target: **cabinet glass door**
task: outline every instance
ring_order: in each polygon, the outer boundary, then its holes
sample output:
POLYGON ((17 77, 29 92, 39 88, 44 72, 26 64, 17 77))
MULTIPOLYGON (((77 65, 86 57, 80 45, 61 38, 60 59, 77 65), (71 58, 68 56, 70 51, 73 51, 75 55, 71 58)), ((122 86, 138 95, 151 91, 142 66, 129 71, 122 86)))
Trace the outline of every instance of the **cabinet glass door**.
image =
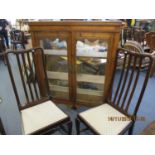
POLYGON ((43 49, 46 56, 46 67, 48 79, 49 80, 50 90, 52 94, 53 98, 65 99, 69 99, 69 95, 68 76, 68 63, 67 40, 58 38, 51 39, 47 38, 46 39, 40 40, 40 44, 43 49))
POLYGON ((102 103, 103 99, 103 94, 105 78, 105 67, 107 62, 107 58, 108 44, 106 40, 101 40, 79 39, 76 43, 76 75, 77 87, 76 94, 77 92, 76 98, 77 102, 83 102, 87 103, 92 106, 98 104, 102 103))

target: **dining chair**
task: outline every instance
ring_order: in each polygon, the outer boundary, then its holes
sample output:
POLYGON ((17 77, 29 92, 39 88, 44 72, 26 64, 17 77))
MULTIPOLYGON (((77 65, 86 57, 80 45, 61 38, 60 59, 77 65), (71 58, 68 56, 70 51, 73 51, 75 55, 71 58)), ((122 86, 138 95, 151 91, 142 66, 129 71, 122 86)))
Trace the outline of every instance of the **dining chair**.
POLYGON ((117 51, 117 54, 115 62, 115 68, 113 74, 112 82, 109 90, 109 94, 105 101, 105 103, 99 106, 89 109, 78 114, 76 120, 76 126, 77 134, 79 134, 87 129, 89 129, 93 134, 110 135, 124 134, 128 131, 129 134, 132 134, 134 125, 136 120, 140 118, 137 115, 137 113, 146 88, 152 63, 152 57, 148 54, 141 54, 130 51, 126 49, 119 48, 117 51), (144 58, 149 58, 149 64, 146 70, 142 72, 140 69, 144 58), (122 67, 117 70, 117 63, 119 60, 120 54, 123 59, 122 67), (85 124, 83 125, 87 128, 81 129, 81 124, 85 124))
POLYGON ((145 52, 144 49, 140 43, 136 41, 130 40, 125 43, 123 48, 125 48, 131 51, 136 52, 142 54, 146 53, 145 52))
POLYGON ((140 29, 135 29, 134 34, 133 38, 134 36, 134 41, 136 41, 142 45, 144 48, 145 42, 145 31, 140 29))
POLYGON ((14 30, 10 32, 10 37, 12 46, 12 50, 17 50, 17 46, 20 45, 21 45, 23 49, 27 49, 25 48, 25 44, 27 43, 27 40, 25 36, 23 31, 18 30, 14 30))
POLYGON ((44 53, 42 48, 37 48, 33 49, 20 51, 15 51, 7 52, 6 55, 7 64, 10 77, 14 92, 21 117, 22 123, 23 134, 51 134, 56 131, 60 129, 67 132, 67 134, 71 134, 72 130, 72 123, 69 116, 65 113, 52 101, 52 97, 50 92, 48 83, 46 69, 45 71, 44 53), (44 76, 44 80, 40 82, 44 83, 45 87, 46 94, 45 95, 41 95, 41 87, 40 89, 38 80, 40 76, 38 72, 37 71, 38 68, 42 70, 42 76, 44 76))
POLYGON ((0 135, 5 135, 6 134, 1 120, 0 118, 0 135))
MULTIPOLYGON (((124 48, 130 50, 130 51, 139 53, 144 54, 145 52, 145 51, 141 44, 136 41, 127 41, 124 46, 124 48)), ((154 73, 155 69, 155 52, 152 52, 148 54, 152 55, 153 59, 153 61, 150 73, 150 77, 152 77, 154 73)), ((145 58, 142 63, 142 66, 140 67, 144 68, 147 64, 148 66, 148 61, 150 61, 146 58, 145 58)))
MULTIPOLYGON (((149 32, 145 34, 146 41, 147 45, 149 48, 149 53, 153 54, 154 56, 155 54, 155 32, 149 32)), ((150 76, 154 76, 153 75, 155 71, 155 61, 154 61, 152 66, 152 70, 151 71, 150 76)))
MULTIPOLYGON (((143 47, 139 42, 130 40, 131 41, 127 41, 124 45, 124 48, 129 50, 133 52, 139 53, 140 54, 144 54, 145 52, 143 47)), ((146 64, 150 61, 148 60, 150 59, 147 58, 143 59, 143 61, 141 67, 144 68, 146 68, 144 67, 148 65, 146 64)), ((153 64, 155 63, 155 54, 153 51, 152 53, 148 53, 153 57, 153 64)), ((154 71, 153 66, 152 64, 152 67, 150 73, 150 78, 152 76, 154 71)))
POLYGON ((125 44, 127 40, 133 40, 133 32, 132 28, 127 27, 123 29, 123 37, 122 35, 124 42, 125 44))
POLYGON ((155 32, 147 32, 145 35, 146 43, 150 49, 150 53, 153 53, 151 52, 155 51, 154 39, 155 33, 155 32), (152 38, 152 36, 153 36, 153 37, 152 38))

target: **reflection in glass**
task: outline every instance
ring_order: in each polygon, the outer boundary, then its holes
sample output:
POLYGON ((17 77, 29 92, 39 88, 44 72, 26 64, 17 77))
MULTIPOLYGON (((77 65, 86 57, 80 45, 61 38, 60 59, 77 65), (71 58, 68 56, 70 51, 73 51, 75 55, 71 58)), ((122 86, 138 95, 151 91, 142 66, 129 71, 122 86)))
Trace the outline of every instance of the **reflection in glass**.
POLYGON ((67 49, 67 45, 66 41, 62 40, 61 40, 58 38, 52 40, 47 38, 43 40, 42 41, 42 47, 45 49, 67 49))
POLYGON ((108 46, 107 42, 103 40, 99 40, 91 41, 87 39, 83 39, 85 40, 78 40, 76 46, 76 62, 77 90, 77 100, 81 102, 89 102, 89 104, 94 104, 97 102, 102 103, 103 97, 103 93, 105 77, 105 68, 107 60, 107 56, 108 46))
POLYGON ((50 89, 53 97, 55 98, 68 99, 69 97, 68 78, 68 69, 67 50, 67 42, 64 40, 60 40, 59 38, 53 39, 46 38, 46 39, 40 41, 40 43, 44 50, 46 57, 46 65, 47 73, 49 81, 50 89))
POLYGON ((88 56, 92 57, 90 56, 95 57, 107 57, 108 44, 104 41, 97 40, 95 41, 89 41, 88 39, 84 39, 84 41, 77 41, 76 47, 77 53, 76 55, 79 56, 86 56, 90 57, 88 56))

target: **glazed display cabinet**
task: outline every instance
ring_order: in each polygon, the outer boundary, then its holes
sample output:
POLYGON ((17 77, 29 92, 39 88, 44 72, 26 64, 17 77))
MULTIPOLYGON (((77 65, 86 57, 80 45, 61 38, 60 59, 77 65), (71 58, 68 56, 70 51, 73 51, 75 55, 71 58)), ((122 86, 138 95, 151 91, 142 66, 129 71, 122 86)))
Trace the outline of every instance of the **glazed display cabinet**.
MULTIPOLYGON (((116 54, 116 50, 118 46, 120 34, 122 27, 122 22, 104 22, 68 21, 52 21, 50 22, 30 22, 29 24, 32 37, 32 43, 34 48, 39 46, 44 49, 46 66, 50 89, 53 98, 56 102, 63 103, 67 103, 71 104, 75 106, 81 105, 94 106, 101 104, 105 101, 109 91, 112 78, 112 74, 114 67, 114 61, 116 54)), ((38 68, 38 72, 40 76, 40 86, 42 89, 42 95, 45 95, 44 87, 42 84, 41 80, 44 80, 44 76, 42 73, 41 69, 38 68)))

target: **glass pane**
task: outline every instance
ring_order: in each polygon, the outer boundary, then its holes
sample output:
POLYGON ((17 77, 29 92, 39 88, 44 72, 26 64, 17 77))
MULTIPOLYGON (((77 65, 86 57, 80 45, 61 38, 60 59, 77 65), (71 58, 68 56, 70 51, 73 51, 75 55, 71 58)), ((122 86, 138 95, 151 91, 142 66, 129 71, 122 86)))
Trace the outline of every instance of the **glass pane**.
POLYGON ((47 38, 45 39, 40 41, 40 43, 44 50, 46 57, 46 66, 48 78, 49 80, 50 88, 52 95, 54 98, 65 99, 69 99, 69 95, 68 78, 68 68, 67 49, 67 41, 63 40, 58 39, 60 38, 52 39, 47 38))
POLYGON ((107 60, 108 43, 104 40, 99 40, 91 41, 87 39, 83 39, 85 40, 78 40, 76 46, 76 62, 77 90, 77 101, 89 103, 89 105, 93 105, 102 103, 103 98, 103 94, 105 77, 105 68, 107 60))

